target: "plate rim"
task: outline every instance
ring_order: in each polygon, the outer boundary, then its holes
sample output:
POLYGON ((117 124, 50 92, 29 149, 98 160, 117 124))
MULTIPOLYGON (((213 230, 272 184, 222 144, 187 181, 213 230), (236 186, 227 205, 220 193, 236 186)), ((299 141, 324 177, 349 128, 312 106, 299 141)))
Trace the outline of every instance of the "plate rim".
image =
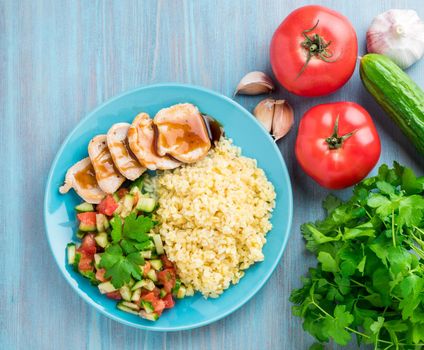
POLYGON ((293 219, 293 194, 290 175, 286 164, 281 152, 269 133, 265 132, 259 121, 244 107, 232 99, 222 94, 205 87, 191 84, 177 83, 160 83, 140 86, 120 93, 111 98, 106 100, 90 111, 82 118, 78 122, 69 133, 61 144, 51 164, 48 175, 44 191, 43 210, 43 217, 45 233, 52 256, 61 274, 76 293, 87 303, 95 309, 107 317, 122 324, 139 329, 160 332, 173 332, 193 329, 205 326, 211 324, 228 316, 239 309, 252 299, 263 287, 266 284, 280 262, 286 247, 291 231, 293 219), (179 88, 190 89, 213 95, 230 103, 255 122, 261 132, 265 134, 272 143, 278 159, 282 167, 284 180, 287 184, 288 196, 288 221, 284 238, 277 257, 270 267, 263 280, 253 288, 246 294, 244 299, 222 313, 212 318, 186 326, 168 327, 149 326, 132 322, 108 312, 106 308, 99 308, 97 304, 75 284, 71 283, 68 277, 62 270, 60 262, 56 258, 48 232, 47 217, 47 208, 50 189, 52 186, 53 171, 56 167, 60 157, 72 136, 76 133, 80 126, 85 120, 89 119, 101 109, 127 95, 140 91, 155 88, 179 88))

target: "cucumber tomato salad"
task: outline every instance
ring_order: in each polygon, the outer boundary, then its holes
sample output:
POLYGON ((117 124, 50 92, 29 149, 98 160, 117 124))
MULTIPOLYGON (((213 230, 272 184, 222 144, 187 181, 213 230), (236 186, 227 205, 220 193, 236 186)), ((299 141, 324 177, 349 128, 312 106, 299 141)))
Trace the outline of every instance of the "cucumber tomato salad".
POLYGON ((176 298, 182 298, 193 294, 193 288, 183 286, 178 278, 174 264, 167 259, 160 235, 153 232, 156 222, 151 218, 157 205, 152 177, 146 174, 135 181, 125 184, 114 195, 107 195, 97 206, 84 202, 75 207, 77 219, 79 223, 77 238, 82 241, 78 244, 69 243, 67 247, 67 262, 79 273, 90 280, 93 285, 97 286, 99 292, 109 298, 117 300, 117 308, 125 312, 138 315, 147 320, 156 321, 161 315, 164 310, 174 307, 176 298))

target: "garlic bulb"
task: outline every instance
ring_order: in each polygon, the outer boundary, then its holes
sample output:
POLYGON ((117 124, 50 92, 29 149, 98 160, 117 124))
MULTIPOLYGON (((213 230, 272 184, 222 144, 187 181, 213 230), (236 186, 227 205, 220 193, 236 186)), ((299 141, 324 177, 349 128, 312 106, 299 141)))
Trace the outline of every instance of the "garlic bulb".
POLYGON ((276 141, 285 136, 289 131, 293 125, 294 121, 294 113, 292 107, 284 100, 276 100, 271 98, 267 98, 258 103, 253 112, 254 116, 258 119, 266 130, 271 133, 276 141))
POLYGON ((418 60, 424 55, 424 23, 419 17, 416 11, 404 9, 391 9, 375 17, 367 32, 367 48, 368 52, 382 54, 387 56, 393 60, 399 66, 404 69, 410 66, 418 60))
POLYGON ((259 71, 252 71, 254 72, 247 73, 241 80, 238 85, 234 94, 255 95, 263 94, 265 93, 269 93, 275 89, 274 83, 270 77, 264 73, 259 71))

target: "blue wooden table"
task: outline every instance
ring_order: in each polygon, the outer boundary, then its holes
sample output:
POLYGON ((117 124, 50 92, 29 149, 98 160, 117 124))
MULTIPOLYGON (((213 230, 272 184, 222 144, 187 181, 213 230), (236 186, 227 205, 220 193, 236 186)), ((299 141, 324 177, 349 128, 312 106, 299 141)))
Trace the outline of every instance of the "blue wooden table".
MULTIPOLYGON (((295 209, 292 233, 282 261, 265 287, 245 306, 230 316, 212 325, 190 331, 174 333, 156 333, 136 330, 107 319, 82 301, 60 275, 48 248, 43 226, 42 205, 45 182, 51 162, 61 143, 78 121, 97 105, 119 93, 143 85, 160 82, 181 82, 201 85, 230 96, 239 80, 246 73, 255 69, 270 72, 268 52, 272 32, 291 10, 309 1, 206 1, 129 1, 1 0, 0 5, 0 103, 1 109, 0 148, 3 159, 0 182, 0 349, 170 349, 174 350, 243 349, 306 349, 314 341, 302 329, 300 321, 292 316, 288 297, 291 289, 299 285, 301 276, 314 261, 306 252, 299 231, 299 225, 306 220, 313 220, 322 215, 320 202, 329 192, 319 187, 303 174, 294 158, 293 146, 297 127, 278 144, 288 166, 293 181, 295 209)), ((382 154, 380 163, 396 160, 415 169, 420 174, 424 173, 423 159, 363 89, 356 70, 354 76, 341 90, 330 96, 305 100, 280 89, 275 95, 289 100, 296 110, 296 125, 301 116, 310 106, 328 101, 349 100, 362 104, 373 116, 382 140, 382 154)), ((365 32, 373 17, 388 8, 415 8, 424 19, 424 1, 316 1, 347 14, 357 31, 361 55, 365 50, 365 32)), ((420 86, 424 87, 424 60, 407 70, 420 86)), ((237 97, 239 103, 251 110, 259 98, 237 97)), ((348 190, 339 193, 344 197, 348 190)))

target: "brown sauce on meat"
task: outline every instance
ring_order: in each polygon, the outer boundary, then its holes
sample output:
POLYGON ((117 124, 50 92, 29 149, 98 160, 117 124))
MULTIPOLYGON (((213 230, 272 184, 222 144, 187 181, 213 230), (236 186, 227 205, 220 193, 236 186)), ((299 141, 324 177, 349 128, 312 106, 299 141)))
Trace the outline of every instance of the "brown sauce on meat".
POLYGON ((160 134, 161 142, 164 147, 169 148, 177 148, 182 153, 188 153, 195 149, 199 148, 208 147, 209 143, 209 139, 205 138, 205 134, 208 135, 205 132, 205 124, 201 118, 197 118, 190 121, 187 118, 180 121, 172 122, 161 122, 160 124, 161 128, 166 127, 166 132, 160 134))
POLYGON ((111 155, 107 147, 101 151, 93 161, 96 163, 96 168, 98 168, 98 171, 96 173, 97 178, 99 181, 106 178, 116 175, 116 173, 111 155))
POLYGON ((222 125, 216 120, 210 116, 208 115, 202 114, 202 116, 206 126, 210 140, 213 146, 215 141, 219 141, 222 136, 224 136, 224 129, 222 125))
POLYGON ((75 180, 77 181, 81 188, 86 189, 90 189, 96 187, 97 187, 97 182, 94 169, 91 163, 89 165, 75 173, 74 176, 75 180))
POLYGON ((110 147, 113 148, 115 153, 115 157, 124 157, 128 160, 125 165, 121 165, 121 167, 120 167, 122 171, 126 171, 134 168, 138 168, 140 166, 139 164, 135 159, 135 157, 131 150, 130 150, 127 138, 123 139, 125 140, 113 142, 110 147), (119 153, 115 150, 119 149, 119 153))

